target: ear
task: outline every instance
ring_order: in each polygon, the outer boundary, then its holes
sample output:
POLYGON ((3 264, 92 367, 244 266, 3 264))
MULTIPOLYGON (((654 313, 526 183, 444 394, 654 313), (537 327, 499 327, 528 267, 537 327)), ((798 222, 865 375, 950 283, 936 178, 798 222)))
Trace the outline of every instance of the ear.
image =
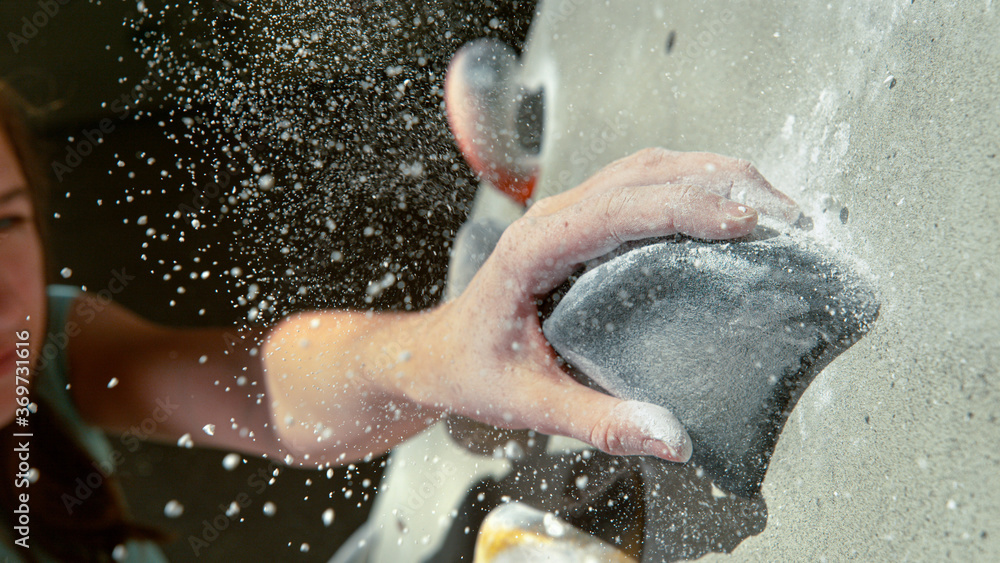
POLYGON ((519 84, 521 65, 513 49, 501 42, 490 39, 481 39, 464 45, 452 59, 445 79, 445 100, 449 124, 463 156, 479 177, 522 204, 532 196, 538 174, 538 156, 541 145, 543 101, 541 91, 531 92, 519 84))

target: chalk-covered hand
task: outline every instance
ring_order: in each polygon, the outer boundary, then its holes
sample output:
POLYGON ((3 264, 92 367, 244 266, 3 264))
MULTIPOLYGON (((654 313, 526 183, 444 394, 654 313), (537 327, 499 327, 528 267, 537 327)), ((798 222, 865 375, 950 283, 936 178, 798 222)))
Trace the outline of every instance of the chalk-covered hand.
POLYGON ((608 166, 574 189, 537 202, 505 231, 496 249, 461 296, 426 315, 418 349, 426 350, 421 369, 408 370, 406 376, 385 374, 378 384, 429 410, 455 413, 505 428, 526 428, 579 439, 613 455, 652 455, 674 461, 688 461, 692 447, 687 433, 669 411, 651 404, 618 399, 580 385, 557 365, 556 356, 543 337, 535 300, 561 283, 582 262, 605 254, 626 241, 681 233, 704 239, 728 239, 748 234, 757 224, 758 211, 793 223, 800 214, 795 203, 770 185, 748 162, 706 153, 682 153, 649 148, 608 166))

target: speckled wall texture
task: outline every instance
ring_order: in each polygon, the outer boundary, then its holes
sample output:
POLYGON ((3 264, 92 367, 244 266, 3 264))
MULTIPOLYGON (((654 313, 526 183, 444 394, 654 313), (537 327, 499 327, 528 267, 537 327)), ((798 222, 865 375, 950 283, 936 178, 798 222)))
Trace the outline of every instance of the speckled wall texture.
POLYGON ((709 560, 995 560, 1000 557, 1000 264, 1000 203, 1000 8, 990 0, 955 2, 726 2, 593 3, 570 0, 548 0, 534 24, 526 56, 527 76, 545 87, 547 112, 541 192, 551 193, 573 184, 609 161, 646 146, 711 151, 749 159, 778 187, 796 199, 815 222, 814 234, 866 263, 882 297, 881 316, 872 333, 824 370, 797 404, 777 445, 763 489, 769 516, 764 532, 745 541, 730 555, 708 555, 709 560))

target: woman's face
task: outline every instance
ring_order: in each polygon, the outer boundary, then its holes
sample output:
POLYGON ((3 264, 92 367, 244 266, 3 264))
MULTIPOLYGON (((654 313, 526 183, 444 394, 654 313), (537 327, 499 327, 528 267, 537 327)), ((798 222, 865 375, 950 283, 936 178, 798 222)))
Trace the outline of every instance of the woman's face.
POLYGON ((17 403, 17 386, 26 384, 30 378, 15 379, 17 375, 24 375, 25 370, 18 370, 18 366, 34 366, 37 353, 41 350, 46 336, 44 328, 45 304, 44 272, 41 243, 35 224, 34 212, 28 184, 9 140, 0 132, 0 426, 5 426, 13 419, 17 403), (27 365, 19 355, 20 342, 27 342, 30 353, 27 365))

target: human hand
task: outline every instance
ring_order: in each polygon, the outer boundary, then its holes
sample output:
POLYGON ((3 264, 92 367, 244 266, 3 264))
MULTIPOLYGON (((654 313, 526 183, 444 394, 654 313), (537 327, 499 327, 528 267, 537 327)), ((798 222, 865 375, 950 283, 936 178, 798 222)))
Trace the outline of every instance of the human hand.
POLYGON ((682 153, 649 148, 608 166, 576 188, 538 202, 505 231, 496 249, 461 296, 433 312, 428 333, 437 341, 438 369, 422 371, 394 385, 416 404, 459 414, 505 428, 524 428, 573 437, 614 455, 652 455, 674 461, 687 461, 691 454, 691 440, 671 412, 656 405, 618 399, 581 385, 557 365, 556 357, 542 333, 535 300, 560 284, 579 264, 607 253, 626 241, 680 233, 704 239, 726 239, 747 235, 757 224, 757 211, 792 222, 800 215, 794 202, 773 188, 748 162, 706 153, 682 153), (726 198, 739 197, 744 204, 726 198))

